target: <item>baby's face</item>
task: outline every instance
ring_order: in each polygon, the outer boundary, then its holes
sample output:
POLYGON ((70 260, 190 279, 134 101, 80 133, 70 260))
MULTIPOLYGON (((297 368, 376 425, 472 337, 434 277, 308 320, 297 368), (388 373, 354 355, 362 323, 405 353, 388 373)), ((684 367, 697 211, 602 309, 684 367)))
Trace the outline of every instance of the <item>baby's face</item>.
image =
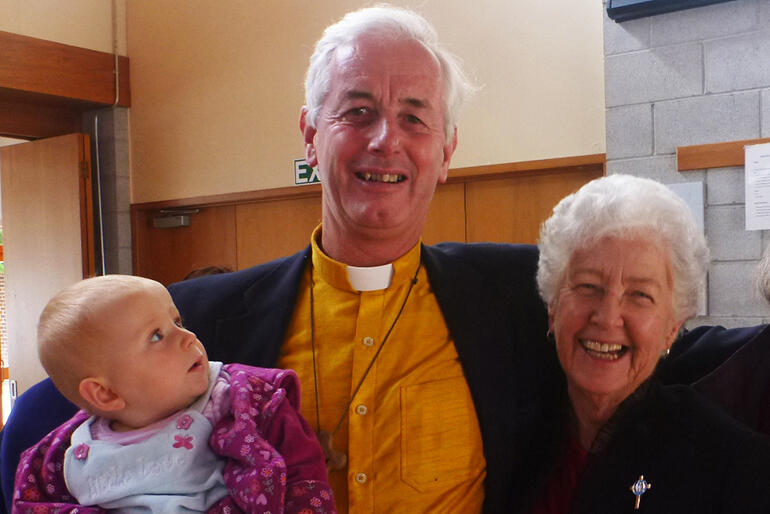
POLYGON ((183 328, 179 314, 167 290, 161 284, 150 284, 145 288, 112 301, 102 314, 105 329, 97 331, 104 339, 102 348, 110 353, 108 361, 114 363, 106 374, 113 389, 126 401, 125 418, 121 423, 131 428, 138 428, 167 417, 174 412, 186 407, 207 390, 209 383, 209 369, 207 355, 202 344, 193 333, 183 328))

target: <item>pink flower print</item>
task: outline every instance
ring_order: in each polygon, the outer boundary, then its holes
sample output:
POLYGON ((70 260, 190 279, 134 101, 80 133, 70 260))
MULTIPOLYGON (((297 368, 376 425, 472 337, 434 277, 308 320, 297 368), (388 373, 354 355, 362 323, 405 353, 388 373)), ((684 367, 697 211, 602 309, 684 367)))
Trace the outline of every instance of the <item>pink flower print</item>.
POLYGON ((272 468, 266 467, 264 468, 262 468, 261 473, 262 476, 266 478, 268 478, 272 476, 273 475, 273 471, 272 468))
POLYGON ((182 416, 177 420, 176 429, 186 430, 190 427, 193 422, 193 418, 188 414, 186 414, 182 416))
POLYGON ((284 472, 282 472, 280 476, 280 481, 281 485, 286 485, 286 473, 284 472))
POLYGON ((258 505, 266 505, 267 503, 267 499, 265 495, 261 493, 255 500, 255 503, 258 505))
POLYGON ((55 486, 52 484, 48 484, 46 487, 46 491, 49 495, 53 495, 55 492, 55 486))
POLYGON ((313 507, 317 507, 321 506, 322 503, 320 499, 316 497, 314 497, 310 499, 310 503, 313 507))
POLYGON ((175 443, 173 443, 173 448, 184 448, 189 450, 193 448, 192 442, 193 438, 192 436, 188 436, 174 435, 175 443))
POLYGON ((40 499, 40 495, 37 489, 33 488, 28 489, 24 490, 22 496, 24 500, 31 501, 37 501, 40 499))
POLYGON ((300 510, 298 514, 313 514, 313 512, 309 509, 305 508, 305 509, 300 510))
POLYGON ((326 500, 330 500, 331 498, 327 490, 321 490, 320 493, 319 493, 322 498, 326 500))
POLYGON ((49 510, 48 511, 48 507, 39 505, 34 507, 33 512, 35 514, 48 514, 49 510))
POLYGON ((89 446, 83 442, 74 449, 74 456, 76 460, 83 460, 87 459, 89 452, 89 446))
POLYGON ((247 445, 242 445, 240 449, 240 454, 241 456, 245 456, 249 454, 250 452, 250 447, 247 445))

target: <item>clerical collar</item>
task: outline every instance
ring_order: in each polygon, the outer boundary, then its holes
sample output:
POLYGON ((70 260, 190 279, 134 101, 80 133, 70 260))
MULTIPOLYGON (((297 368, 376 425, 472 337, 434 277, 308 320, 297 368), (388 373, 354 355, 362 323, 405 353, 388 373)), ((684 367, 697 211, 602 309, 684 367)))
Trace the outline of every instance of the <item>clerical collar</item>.
POLYGON ((386 289, 392 285, 398 286, 411 280, 420 261, 420 246, 419 242, 407 253, 392 263, 371 267, 364 267, 350 266, 330 258, 320 248, 321 228, 320 224, 314 231, 311 238, 312 252, 312 262, 317 275, 335 288, 352 291, 372 291, 386 289))
POLYGON ((389 263, 384 265, 369 267, 360 267, 347 265, 347 276, 353 288, 359 291, 370 291, 386 289, 390 285, 393 274, 393 264, 389 263))

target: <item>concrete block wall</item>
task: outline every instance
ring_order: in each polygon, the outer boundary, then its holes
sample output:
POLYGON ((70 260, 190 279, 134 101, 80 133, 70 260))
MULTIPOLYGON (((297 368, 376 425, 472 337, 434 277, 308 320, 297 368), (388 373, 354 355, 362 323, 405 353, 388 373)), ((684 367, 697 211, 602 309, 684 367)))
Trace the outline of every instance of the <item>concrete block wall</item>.
POLYGON ((604 14, 607 174, 623 173, 654 178, 665 183, 704 182, 705 228, 712 254, 712 263, 708 284, 708 313, 691 321, 687 325, 718 324, 731 327, 770 322, 770 309, 754 287, 755 269, 764 249, 770 242, 770 231, 745 231, 744 171, 742 167, 677 172, 676 147, 681 146, 770 137, 770 0, 733 0, 728 2, 649 17, 617 24, 604 14))
MULTIPOLYGON (((97 154, 101 189, 101 196, 104 254, 104 273, 109 274, 132 274, 132 251, 130 205, 130 186, 128 124, 128 108, 108 108, 85 113, 82 120, 83 132, 90 134, 92 151, 92 170, 97 171, 97 154)), ((103 274, 99 268, 96 274, 103 274)), ((94 195, 95 205, 98 197, 94 195)))

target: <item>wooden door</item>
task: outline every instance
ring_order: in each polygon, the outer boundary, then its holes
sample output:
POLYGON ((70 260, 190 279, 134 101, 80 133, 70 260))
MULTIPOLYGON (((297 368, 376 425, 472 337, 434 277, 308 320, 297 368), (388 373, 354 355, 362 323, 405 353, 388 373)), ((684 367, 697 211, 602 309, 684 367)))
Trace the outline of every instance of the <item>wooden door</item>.
POLYGON ((59 290, 83 278, 94 274, 93 218, 89 142, 88 135, 70 134, 0 148, 0 173, 2 181, 2 213, 6 282, 6 304, 10 378, 16 380, 19 394, 46 376, 38 361, 35 341, 37 320, 47 301, 59 290))

